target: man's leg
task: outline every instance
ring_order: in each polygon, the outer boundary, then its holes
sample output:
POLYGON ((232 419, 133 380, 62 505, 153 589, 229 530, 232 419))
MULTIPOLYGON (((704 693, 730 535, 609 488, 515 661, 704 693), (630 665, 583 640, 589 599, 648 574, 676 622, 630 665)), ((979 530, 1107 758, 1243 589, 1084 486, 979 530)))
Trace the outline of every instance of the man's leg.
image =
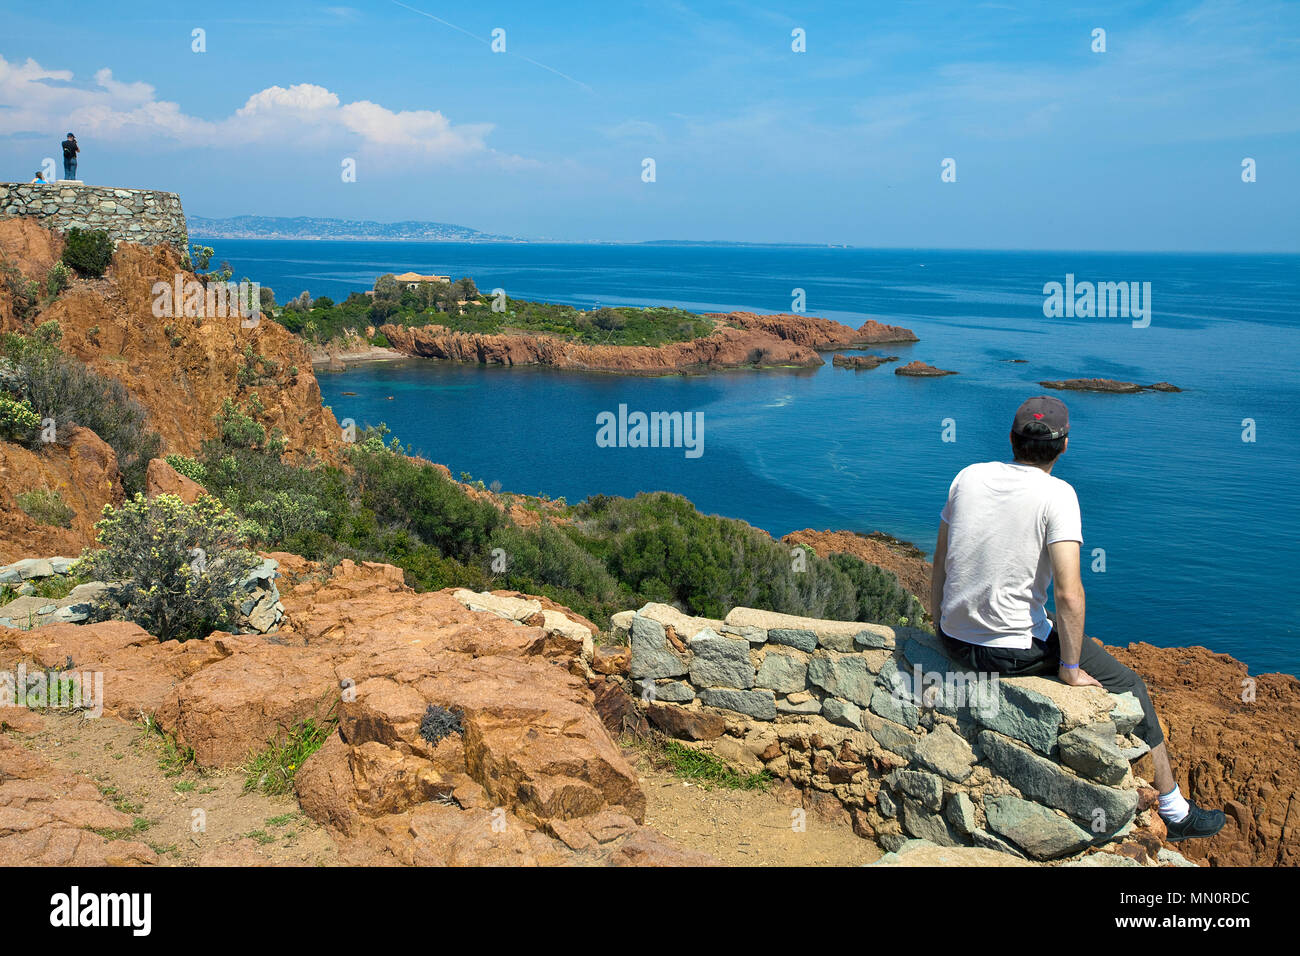
POLYGON ((1081 668, 1099 681, 1106 690, 1115 693, 1131 692, 1142 706, 1143 718, 1133 732, 1151 748, 1156 788, 1159 794, 1158 812, 1166 822, 1170 839, 1176 841, 1190 837, 1209 836, 1220 830, 1225 821, 1221 811, 1200 809, 1182 795, 1173 773, 1163 733, 1144 681, 1135 671, 1116 660, 1099 644, 1091 638, 1084 637, 1080 661, 1081 668))

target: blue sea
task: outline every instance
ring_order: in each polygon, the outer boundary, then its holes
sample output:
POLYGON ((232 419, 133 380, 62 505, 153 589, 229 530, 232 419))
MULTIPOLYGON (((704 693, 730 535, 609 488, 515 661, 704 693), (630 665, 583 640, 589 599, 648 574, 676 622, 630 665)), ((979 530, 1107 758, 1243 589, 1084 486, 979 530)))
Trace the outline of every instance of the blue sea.
POLYGON ((815 370, 735 371, 705 376, 649 378, 405 362, 319 374, 323 397, 338 417, 385 424, 422 455, 507 490, 578 500, 595 493, 626 495, 660 489, 685 494, 703 511, 742 519, 777 535, 803 528, 887 531, 930 552, 951 477, 970 462, 1007 458, 1009 421, 1020 400, 1043 391, 1040 380, 1099 376, 1143 383, 1170 381, 1184 392, 1114 395, 1061 392, 1072 416, 1071 446, 1053 473, 1075 486, 1083 509, 1087 632, 1111 644, 1204 645, 1247 662, 1251 672, 1300 672, 1300 543, 1300 457, 1295 446, 1300 417, 1300 257, 1279 255, 1179 255, 662 245, 392 243, 206 240, 236 271, 272 287, 281 302, 303 290, 340 299, 386 272, 417 271, 472 275, 481 289, 503 288, 513 297, 581 305, 672 305, 694 310, 791 311, 792 289, 804 289, 808 312, 857 326, 868 318, 912 328, 921 341, 879 350, 960 372, 937 380, 898 377, 890 364, 862 373, 826 366, 815 370), (703 455, 691 459, 680 449, 598 448, 596 417, 622 405, 630 411, 703 413, 703 455), (1136 329, 1129 318, 1045 318, 1043 285, 1074 280, 1151 283, 1150 326, 1136 329))

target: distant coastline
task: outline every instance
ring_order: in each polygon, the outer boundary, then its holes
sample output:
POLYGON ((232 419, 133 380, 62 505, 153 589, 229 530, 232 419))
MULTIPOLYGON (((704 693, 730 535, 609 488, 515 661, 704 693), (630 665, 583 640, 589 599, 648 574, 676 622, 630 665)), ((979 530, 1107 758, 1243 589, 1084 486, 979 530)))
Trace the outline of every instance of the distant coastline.
POLYGON ((187 216, 187 224, 190 235, 217 240, 272 240, 317 241, 458 242, 506 244, 554 244, 639 246, 729 247, 835 249, 851 249, 856 247, 841 243, 768 243, 737 240, 692 240, 688 239, 622 240, 529 238, 487 233, 457 224, 412 220, 388 223, 368 220, 352 220, 323 217, 273 217, 245 215, 221 218, 187 216))
POLYGON ((525 242, 515 237, 491 234, 456 224, 410 220, 390 223, 317 217, 273 217, 245 215, 218 219, 196 216, 187 216, 187 225, 191 234, 214 239, 271 239, 309 241, 331 240, 342 241, 376 241, 525 242))

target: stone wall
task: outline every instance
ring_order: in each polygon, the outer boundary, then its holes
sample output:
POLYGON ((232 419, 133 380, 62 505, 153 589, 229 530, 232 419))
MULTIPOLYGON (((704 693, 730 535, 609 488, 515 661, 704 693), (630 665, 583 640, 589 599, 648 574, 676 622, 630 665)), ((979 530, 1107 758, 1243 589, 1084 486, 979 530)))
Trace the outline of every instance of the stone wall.
POLYGON ((1099 846, 1145 837, 1145 849, 1093 859, 1094 863, 1165 862, 1176 855, 1159 848, 1163 830, 1148 805, 1155 792, 1133 775, 1129 764, 1149 749, 1131 733, 1142 715, 1136 699, 1038 677, 1012 678, 970 673, 948 659, 934 635, 915 629, 801 618, 744 608, 733 609, 723 621, 689 617, 666 605, 652 604, 614 616, 615 634, 626 633, 630 644, 629 689, 652 726, 749 770, 764 769, 802 789, 805 807, 833 796, 850 816, 855 830, 891 851, 915 845, 909 837, 946 847, 974 846, 1040 862, 1076 857, 1099 846))
POLYGON ((115 242, 125 240, 149 246, 167 242, 183 253, 188 247, 187 229, 180 199, 177 194, 159 191, 82 185, 68 182, 58 182, 49 184, 0 183, 0 217, 31 217, 47 228, 63 231, 73 228, 104 230, 115 242))

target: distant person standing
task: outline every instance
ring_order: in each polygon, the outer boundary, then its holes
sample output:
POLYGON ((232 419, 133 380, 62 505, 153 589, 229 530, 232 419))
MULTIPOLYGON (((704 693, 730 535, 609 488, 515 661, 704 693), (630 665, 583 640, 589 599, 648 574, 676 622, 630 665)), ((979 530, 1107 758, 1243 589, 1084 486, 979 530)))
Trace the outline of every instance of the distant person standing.
POLYGON ((62 143, 64 170, 64 178, 68 180, 75 180, 77 171, 77 155, 79 151, 79 146, 73 133, 69 132, 66 138, 62 143))

